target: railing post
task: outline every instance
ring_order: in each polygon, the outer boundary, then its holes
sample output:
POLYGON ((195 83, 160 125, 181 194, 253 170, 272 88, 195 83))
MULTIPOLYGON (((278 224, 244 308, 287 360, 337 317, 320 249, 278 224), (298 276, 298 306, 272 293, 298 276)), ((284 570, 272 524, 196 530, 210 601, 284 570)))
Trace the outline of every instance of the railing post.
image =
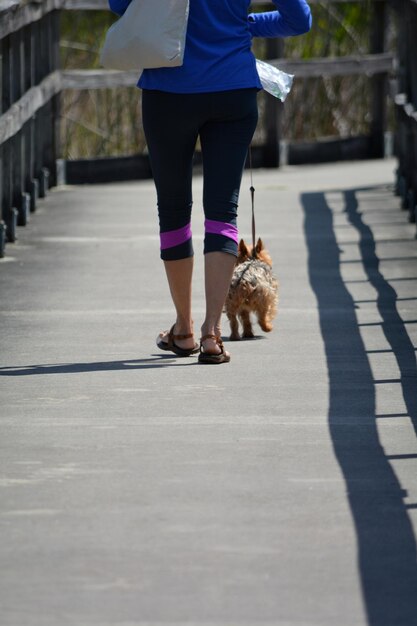
POLYGON ((417 27, 417 4, 409 2, 408 11, 409 18, 407 22, 408 30, 408 39, 409 49, 408 64, 409 84, 408 86, 409 102, 414 112, 409 116, 408 123, 410 131, 410 157, 409 186, 407 200, 410 222, 416 222, 417 218, 417 61, 416 57, 417 53, 417 43, 416 39, 417 27))
MULTIPOLYGON (((48 139, 48 144, 46 152, 46 158, 45 162, 50 174, 50 183, 53 187, 57 185, 57 161, 60 157, 60 93, 52 98, 50 105, 50 125, 48 139)), ((60 11, 53 11, 50 15, 49 55, 51 60, 51 72, 60 69, 60 11)))
POLYGON ((396 190, 401 199, 401 207, 409 212, 409 221, 415 222, 417 209, 417 75, 417 43, 416 39, 417 19, 417 4, 408 0, 397 0, 400 4, 393 4, 398 20, 398 58, 396 82, 397 86, 397 92, 395 100, 396 106, 396 135, 395 139, 396 155, 398 159, 397 179, 396 190))
MULTIPOLYGON (((265 116, 264 121, 266 138, 263 151, 263 166, 272 168, 280 166, 280 141, 281 131, 282 109, 282 103, 269 94, 265 93, 265 116)), ((282 39, 267 39, 266 44, 267 60, 281 58, 284 56, 284 43, 282 39)))
MULTIPOLYGON (((29 196, 30 200, 30 212, 36 211, 37 192, 37 187, 34 181, 34 137, 35 121, 33 117, 25 124, 23 131, 25 139, 24 146, 24 155, 25 189, 29 196)), ((27 27, 28 31, 26 37, 26 49, 28 54, 25 77, 26 81, 26 90, 35 85, 36 81, 36 47, 37 43, 35 35, 36 24, 32 23, 27 27)))
MULTIPOLYGON (((22 187, 22 219, 19 225, 23 225, 28 221, 30 213, 31 207, 30 183, 31 179, 30 170, 30 159, 27 158, 28 148, 30 154, 31 132, 31 120, 23 126, 20 134, 22 138, 21 151, 22 187)), ((30 24, 23 29, 22 38, 24 66, 22 79, 24 92, 28 91, 34 84, 33 48, 32 41, 32 25, 30 24)))
MULTIPOLYGON (((25 189, 23 160, 24 148, 24 135, 21 129, 10 141, 11 151, 12 183, 12 202, 18 213, 17 218, 17 224, 23 226, 27 223, 29 211, 29 205, 25 189)), ((12 102, 16 101, 25 93, 25 69, 26 61, 23 30, 20 30, 12 35, 13 67, 11 68, 14 75, 14 92, 12 96, 12 102)))
MULTIPOLYGON (((9 139, 3 146, 2 155, 2 196, 1 200, 2 208, 2 218, 5 224, 6 230, 6 237, 9 242, 14 242, 16 238, 17 217, 18 213, 16 208, 13 205, 13 170, 12 143, 9 139)), ((15 39, 11 36, 7 36, 3 42, 2 59, 2 111, 7 110, 14 101, 17 88, 16 76, 14 72, 16 61, 13 46, 15 39)))
MULTIPOLYGON (((36 156, 35 161, 35 178, 37 179, 39 187, 39 198, 45 197, 47 190, 47 182, 44 167, 45 145, 47 141, 48 127, 47 112, 48 104, 40 109, 36 115, 36 139, 35 152, 36 156)), ((43 79, 49 72, 49 65, 48 48, 47 48, 49 32, 49 15, 45 15, 39 23, 40 35, 40 56, 39 60, 42 71, 39 77, 39 81, 43 79)))
MULTIPOLYGON (((371 80, 371 158, 384 158, 385 135, 387 110, 388 77, 386 73, 373 76, 371 80)), ((386 0, 371 3, 371 22, 370 53, 375 54, 386 52, 387 13, 388 9, 386 0)))
MULTIPOLYGON (((36 210, 36 205, 40 195, 40 174, 42 165, 41 156, 42 151, 40 147, 43 140, 42 135, 42 130, 40 121, 41 117, 41 110, 39 109, 32 118, 33 125, 32 132, 32 148, 31 152, 32 162, 32 179, 30 188, 30 192, 32 197, 32 210, 36 210)), ((44 69, 42 65, 43 60, 42 31, 43 18, 33 23, 34 43, 34 59, 35 65, 34 69, 35 77, 35 84, 39 84, 44 76, 44 69)))
MULTIPOLYGON (((3 188, 3 177, 4 165, 3 152, 4 150, 2 145, 0 145, 0 258, 4 257, 6 238, 6 225, 4 221, 3 206, 4 191, 3 188)), ((4 41, 0 39, 0 116, 4 109, 4 82, 3 61, 4 41)))
POLYGON ((401 113, 401 107, 399 99, 401 93, 404 98, 405 90, 405 69, 403 64, 404 56, 404 46, 406 46, 406 40, 405 21, 402 14, 405 10, 405 0, 397 0, 398 4, 393 4, 392 7, 395 12, 395 18, 397 22, 397 35, 398 39, 397 50, 396 87, 396 108, 395 112, 396 116, 395 143, 395 151, 398 161, 398 166, 396 174, 396 193, 403 199, 406 186, 404 163, 406 143, 405 129, 401 113))

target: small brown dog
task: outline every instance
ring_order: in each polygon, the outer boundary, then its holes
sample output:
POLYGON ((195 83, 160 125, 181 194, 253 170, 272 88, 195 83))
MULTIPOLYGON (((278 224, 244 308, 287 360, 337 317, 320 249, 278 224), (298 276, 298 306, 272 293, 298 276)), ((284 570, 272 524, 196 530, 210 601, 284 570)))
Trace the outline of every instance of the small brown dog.
POLYGON ((243 329, 242 336, 249 339, 254 337, 250 316, 251 311, 256 314, 261 329, 266 332, 270 332, 273 327, 271 322, 277 313, 278 293, 278 283, 272 272, 272 260, 264 246, 262 240, 258 239, 255 249, 251 246, 247 246, 242 238, 239 244, 237 259, 225 305, 225 311, 229 320, 231 331, 230 340, 240 340, 238 317, 240 318, 243 329))

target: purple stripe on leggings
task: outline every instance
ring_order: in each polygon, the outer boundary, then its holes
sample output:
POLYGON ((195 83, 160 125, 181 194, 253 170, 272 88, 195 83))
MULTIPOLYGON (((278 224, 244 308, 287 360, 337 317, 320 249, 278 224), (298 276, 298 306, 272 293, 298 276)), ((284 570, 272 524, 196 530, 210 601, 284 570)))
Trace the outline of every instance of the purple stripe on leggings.
POLYGON ((187 225, 183 227, 178 229, 160 233, 160 244, 161 250, 174 247, 179 245, 189 240, 192 236, 191 228, 191 224, 187 224, 187 225))
POLYGON ((231 224, 226 223, 218 221, 211 220, 205 219, 205 232, 212 234, 222 235, 238 243, 238 231, 237 227, 231 224))

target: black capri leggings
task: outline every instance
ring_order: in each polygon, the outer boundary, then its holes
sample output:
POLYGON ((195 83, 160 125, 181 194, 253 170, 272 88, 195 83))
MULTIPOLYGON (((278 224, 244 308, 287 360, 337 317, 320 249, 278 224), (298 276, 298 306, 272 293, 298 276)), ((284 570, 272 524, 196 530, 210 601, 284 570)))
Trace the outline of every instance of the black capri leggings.
POLYGON ((157 194, 160 231, 161 259, 166 260, 177 260, 193 256, 191 225, 192 191, 192 161, 198 135, 201 143, 204 179, 203 203, 205 218, 204 253, 220 251, 236 255, 238 239, 237 222, 237 208, 242 175, 248 149, 258 121, 257 88, 195 94, 178 94, 144 89, 142 98, 143 122, 157 194))

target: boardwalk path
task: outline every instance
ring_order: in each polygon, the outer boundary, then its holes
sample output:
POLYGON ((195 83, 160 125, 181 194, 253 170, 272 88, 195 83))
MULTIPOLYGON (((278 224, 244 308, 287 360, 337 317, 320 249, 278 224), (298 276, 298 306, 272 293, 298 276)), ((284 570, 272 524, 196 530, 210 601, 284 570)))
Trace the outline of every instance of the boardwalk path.
MULTIPOLYGON (((63 189, 50 194, 0 265, 0 397, 1 462, 0 485, 0 622, 2 626, 354 626, 413 626, 417 624, 417 568, 415 539, 417 524, 417 385, 415 353, 417 338, 417 246, 413 232, 392 193, 394 161, 387 161, 256 172, 258 228, 272 254, 281 289, 280 309, 273 334, 231 345, 232 364, 219 367, 198 366, 195 358, 180 360, 158 353, 153 340, 159 330, 170 326, 173 316, 159 258, 152 182, 63 189)), ((201 179, 195 178, 194 229, 196 236, 195 320, 198 327, 203 315, 201 246, 201 179)), ((244 190, 241 205, 241 234, 249 233, 249 197, 244 190)))

